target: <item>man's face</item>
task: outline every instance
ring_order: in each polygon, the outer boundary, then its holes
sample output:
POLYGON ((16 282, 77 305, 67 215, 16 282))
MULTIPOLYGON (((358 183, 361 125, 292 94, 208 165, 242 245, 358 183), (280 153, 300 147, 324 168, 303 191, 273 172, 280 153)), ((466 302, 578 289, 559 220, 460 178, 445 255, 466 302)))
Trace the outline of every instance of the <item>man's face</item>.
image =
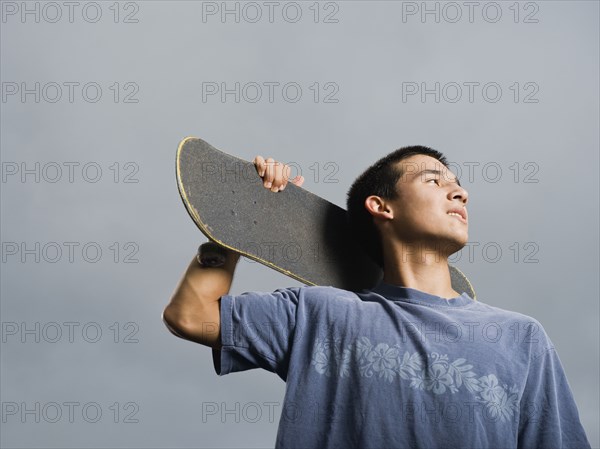
POLYGON ((466 190, 461 187, 456 177, 451 171, 435 158, 423 155, 416 155, 405 159, 398 163, 403 168, 403 175, 399 180, 396 187, 399 196, 394 200, 388 202, 393 212, 392 229, 397 238, 406 243, 418 243, 422 242, 428 246, 433 244, 443 253, 452 254, 464 247, 468 240, 468 217, 466 209, 468 194, 466 190), (457 210, 464 218, 450 213, 457 210))

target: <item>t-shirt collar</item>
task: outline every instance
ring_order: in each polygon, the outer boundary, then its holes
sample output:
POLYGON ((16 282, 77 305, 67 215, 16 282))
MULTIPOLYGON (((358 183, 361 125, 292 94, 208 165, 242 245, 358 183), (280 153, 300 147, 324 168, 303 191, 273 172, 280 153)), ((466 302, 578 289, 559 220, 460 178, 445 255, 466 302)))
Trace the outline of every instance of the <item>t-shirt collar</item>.
POLYGON ((427 293, 413 288, 400 286, 386 283, 380 280, 377 285, 369 290, 373 292, 381 295, 392 301, 402 301, 434 306, 457 307, 462 307, 470 304, 474 301, 466 292, 456 297, 448 299, 427 293))

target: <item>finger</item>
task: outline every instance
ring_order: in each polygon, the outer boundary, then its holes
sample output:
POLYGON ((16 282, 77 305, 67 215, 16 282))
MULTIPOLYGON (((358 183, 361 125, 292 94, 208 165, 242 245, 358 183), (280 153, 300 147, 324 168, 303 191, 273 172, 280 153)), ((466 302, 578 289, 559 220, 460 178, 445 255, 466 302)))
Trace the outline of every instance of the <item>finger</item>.
POLYGON ((292 183, 300 187, 303 185, 305 179, 303 176, 299 175, 292 180, 292 183))
POLYGON ((274 164, 275 168, 274 173, 274 177, 272 186, 278 189, 276 191, 280 190, 279 189, 283 184, 283 177, 284 179, 283 172, 284 166, 285 165, 280 162, 276 161, 274 164))
POLYGON ((290 180, 291 183, 299 187, 300 187, 303 185, 304 181, 304 177, 299 175, 294 178, 290 180))
POLYGON ((259 176, 262 177, 264 176, 266 165, 265 160, 261 155, 257 155, 254 159, 253 162, 255 166, 259 176))
POLYGON ((266 159, 265 164, 265 173, 263 179, 263 183, 266 188, 271 188, 275 177, 275 163, 274 159, 270 157, 266 159))
POLYGON ((279 188, 280 193, 285 187, 290 180, 290 176, 292 172, 292 167, 288 166, 290 165, 285 164, 283 167, 283 179, 281 185, 279 188))

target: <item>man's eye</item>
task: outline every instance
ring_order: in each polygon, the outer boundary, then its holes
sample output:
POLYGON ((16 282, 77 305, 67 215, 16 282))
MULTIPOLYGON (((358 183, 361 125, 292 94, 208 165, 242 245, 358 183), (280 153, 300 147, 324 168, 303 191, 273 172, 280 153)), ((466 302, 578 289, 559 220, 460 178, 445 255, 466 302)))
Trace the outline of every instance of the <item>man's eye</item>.
POLYGON ((439 180, 434 178, 428 180, 425 182, 436 181, 434 182, 439 183, 439 180))

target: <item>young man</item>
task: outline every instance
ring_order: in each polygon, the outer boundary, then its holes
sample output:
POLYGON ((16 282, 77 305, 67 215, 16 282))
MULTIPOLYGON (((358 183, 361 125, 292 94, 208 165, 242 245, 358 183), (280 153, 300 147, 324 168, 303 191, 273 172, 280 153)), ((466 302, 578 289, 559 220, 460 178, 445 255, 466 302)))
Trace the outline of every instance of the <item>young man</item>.
MULTIPOLYGON (((248 292, 238 296, 228 295, 238 256, 228 251, 225 265, 219 268, 203 267, 193 258, 162 317, 173 334, 212 347, 214 366, 218 375, 261 367, 275 373, 287 383, 275 447, 328 448, 590 448, 569 385, 555 349, 539 321, 528 316, 491 306, 452 289, 447 258, 468 243, 467 193, 447 167, 444 155, 428 147, 404 147, 377 161, 356 180, 348 192, 348 213, 353 230, 370 256, 384 269, 384 279, 371 289, 353 292, 326 286, 308 286, 279 289, 271 293, 248 292)), ((258 156, 254 162, 266 188, 276 192, 285 189, 290 168, 258 156)), ((299 176, 291 182, 301 186, 303 181, 299 176)))

